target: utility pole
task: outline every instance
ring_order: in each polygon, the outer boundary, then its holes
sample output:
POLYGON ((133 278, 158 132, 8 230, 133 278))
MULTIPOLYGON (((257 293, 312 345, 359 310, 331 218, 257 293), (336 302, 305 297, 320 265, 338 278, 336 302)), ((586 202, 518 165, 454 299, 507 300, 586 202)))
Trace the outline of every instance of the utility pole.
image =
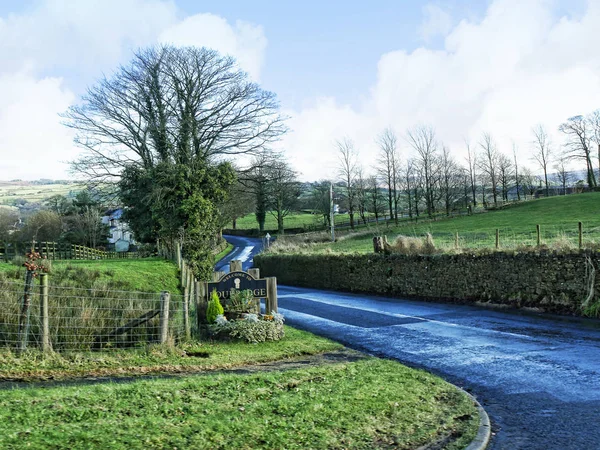
POLYGON ((330 182, 330 216, 331 234, 331 238, 332 242, 335 242, 335 238, 334 219, 334 207, 333 188, 333 184, 334 183, 330 182))

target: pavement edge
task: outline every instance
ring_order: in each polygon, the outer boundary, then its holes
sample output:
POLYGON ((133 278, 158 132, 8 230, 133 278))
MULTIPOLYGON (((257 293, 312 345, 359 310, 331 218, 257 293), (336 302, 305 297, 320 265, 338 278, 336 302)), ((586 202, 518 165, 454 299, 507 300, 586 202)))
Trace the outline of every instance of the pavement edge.
POLYGON ((479 418, 479 426, 477 434, 473 440, 464 450, 485 450, 489 443, 491 436, 491 425, 489 417, 487 413, 483 407, 474 396, 460 388, 459 388, 474 402, 478 410, 479 418))

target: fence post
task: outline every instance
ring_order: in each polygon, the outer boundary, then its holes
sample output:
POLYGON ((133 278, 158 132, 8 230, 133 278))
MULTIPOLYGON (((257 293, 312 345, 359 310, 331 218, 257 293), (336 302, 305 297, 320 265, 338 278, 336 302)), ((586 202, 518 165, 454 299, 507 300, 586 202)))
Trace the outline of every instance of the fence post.
POLYGON ((191 335, 191 331, 189 317, 189 304, 190 290, 188 287, 184 287, 183 292, 183 315, 184 331, 186 339, 190 339, 191 335))
POLYGON ((181 268, 182 262, 181 250, 181 246, 180 242, 177 241, 176 244, 175 254, 176 262, 179 268, 181 268))
POLYGON ((277 287, 277 281, 276 277, 266 277, 267 285, 267 297, 265 307, 265 313, 269 314, 272 312, 278 312, 277 287))
POLYGON ((583 245, 582 232, 582 222, 578 222, 578 245, 579 249, 582 249, 583 245))
POLYGON ((223 271, 216 271, 214 272, 213 273, 213 282, 218 282, 225 274, 225 272, 223 271))
POLYGON ((499 229, 496 229, 495 246, 496 249, 499 249, 499 243, 500 245, 499 236, 499 229))
POLYGON ((166 343, 168 339, 169 326, 169 315, 170 293, 167 291, 161 292, 160 305, 160 343, 162 344, 166 343))
POLYGON ((207 294, 206 283, 201 281, 196 281, 195 291, 196 293, 196 309, 197 319, 198 333, 200 338, 206 337, 207 333, 206 323, 207 301, 207 294))
POLYGON ((537 247, 540 247, 541 243, 540 225, 538 224, 536 225, 537 241, 537 247))
POLYGON ((253 278, 258 279, 260 278, 260 269, 258 268, 252 268, 248 270, 248 272, 253 278))
POLYGON ((459 247, 459 235, 457 231, 455 234, 455 249, 458 249, 459 247))
POLYGON ((33 271, 27 269, 25 283, 23 300, 20 317, 19 318, 19 327, 18 332, 19 344, 18 351, 21 352, 26 350, 27 345, 30 320, 31 293, 33 282, 33 271))
POLYGON ((238 260, 232 260, 229 265, 230 267, 230 272, 242 271, 242 261, 238 260))
POLYGON ((41 326, 41 336, 42 350, 45 352, 51 351, 50 336, 49 317, 48 284, 48 274, 40 274, 40 304, 41 326))

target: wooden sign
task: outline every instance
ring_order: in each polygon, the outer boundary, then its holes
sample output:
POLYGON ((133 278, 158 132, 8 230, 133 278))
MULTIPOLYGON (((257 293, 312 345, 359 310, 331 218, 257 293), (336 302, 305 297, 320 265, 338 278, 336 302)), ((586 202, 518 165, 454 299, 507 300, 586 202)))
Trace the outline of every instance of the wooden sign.
POLYGON ((220 299, 230 299, 231 288, 240 291, 251 289, 254 298, 267 298, 267 279, 256 279, 248 273, 239 271, 235 271, 225 275, 217 282, 211 282, 207 283, 207 292, 209 297, 213 290, 216 290, 220 299))

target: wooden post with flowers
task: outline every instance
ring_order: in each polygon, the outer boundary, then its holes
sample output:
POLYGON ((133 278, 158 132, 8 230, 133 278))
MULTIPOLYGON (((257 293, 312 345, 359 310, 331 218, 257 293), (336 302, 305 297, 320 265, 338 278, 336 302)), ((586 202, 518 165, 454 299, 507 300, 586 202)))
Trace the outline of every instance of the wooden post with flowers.
MULTIPOLYGON (((43 265, 36 263, 41 257, 39 253, 32 250, 26 254, 27 261, 24 264, 26 270, 24 292, 19 318, 18 339, 18 349, 19 353, 25 351, 27 346, 30 324, 30 317, 31 301, 33 286, 33 281, 39 271, 46 271, 47 269, 43 265)), ((33 249, 35 244, 31 245, 33 249)))

